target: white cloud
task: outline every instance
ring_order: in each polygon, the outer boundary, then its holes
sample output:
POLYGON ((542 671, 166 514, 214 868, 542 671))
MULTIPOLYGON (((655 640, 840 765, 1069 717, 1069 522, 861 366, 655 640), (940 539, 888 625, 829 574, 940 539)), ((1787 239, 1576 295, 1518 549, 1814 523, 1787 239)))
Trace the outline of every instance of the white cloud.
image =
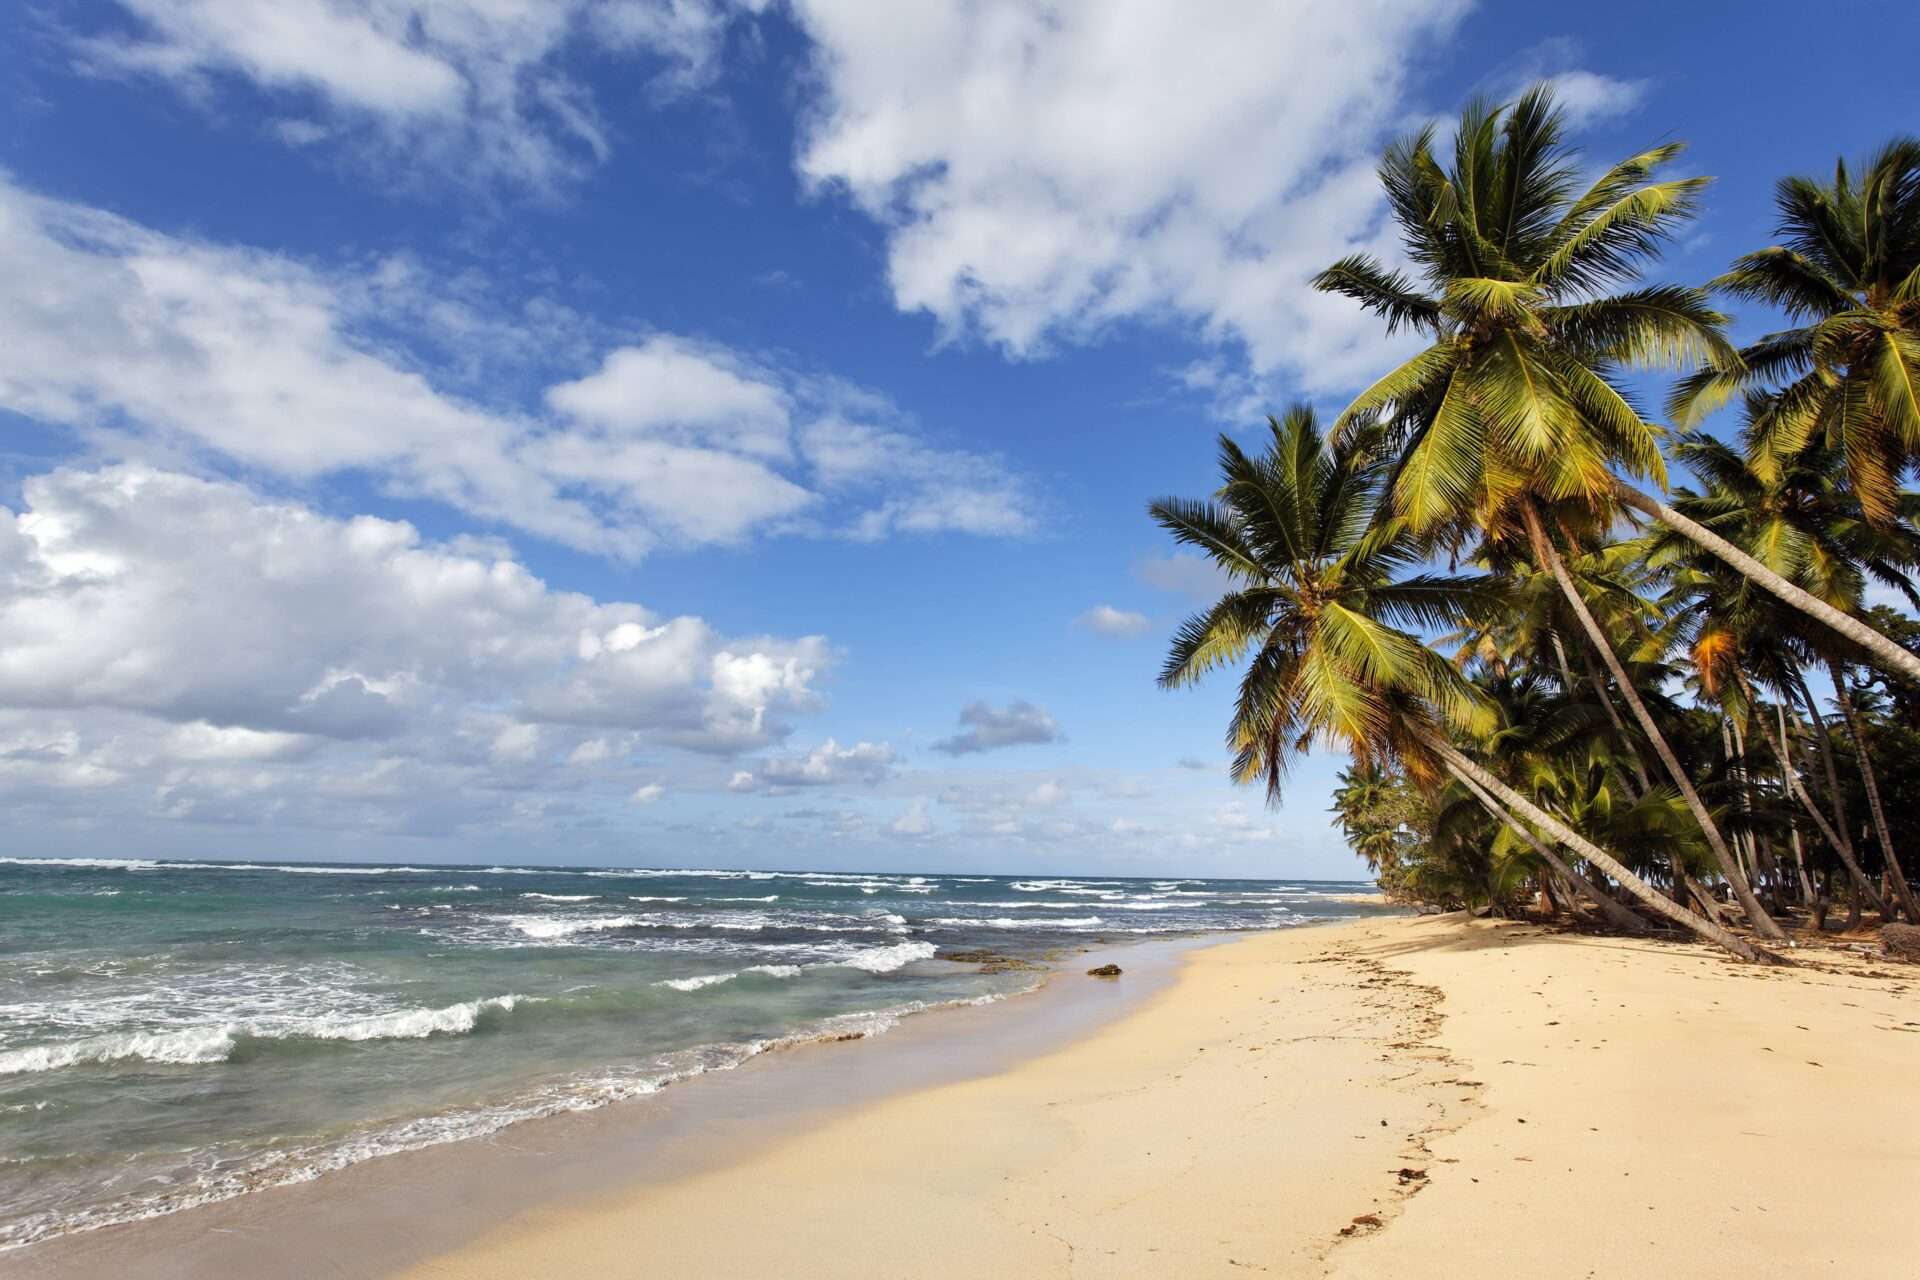
POLYGON ((1646 81, 1627 81, 1584 70, 1571 70, 1548 77, 1558 102, 1566 110, 1570 123, 1575 127, 1583 127, 1626 114, 1637 108, 1644 99, 1648 86, 1646 81))
POLYGON ((1067 802, 1069 794, 1066 788, 1056 780, 1048 779, 1035 787, 1025 796, 1024 803, 1028 808, 1041 809, 1055 808, 1067 802))
POLYGON ((872 537, 888 532, 1018 534, 1030 529, 1035 499, 994 459, 926 444, 906 415, 881 396, 823 376, 780 368, 710 343, 662 333, 606 350, 593 374, 554 383, 545 394, 551 417, 484 401, 484 378, 462 362, 506 366, 532 349, 571 359, 595 344, 580 318, 539 302, 505 315, 436 282, 418 263, 394 258, 365 273, 330 273, 275 255, 172 238, 84 207, 36 197, 0 180, 0 270, 13 285, 12 305, 0 310, 0 408, 80 431, 102 453, 169 461, 217 460, 306 482, 350 470, 372 473, 385 487, 585 550, 632 559, 661 544, 734 543, 758 533, 785 531, 872 537), (461 353, 450 368, 428 360, 439 347, 461 353), (394 331, 411 334, 420 350, 394 347, 394 331))
POLYGON ((565 69, 563 55, 574 46, 642 59, 654 73, 658 91, 694 89, 711 78, 734 4, 716 0, 118 0, 133 22, 131 29, 81 38, 82 60, 98 72, 158 77, 198 101, 215 102, 222 76, 242 79, 273 100, 299 105, 316 102, 333 130, 311 123, 286 139, 302 146, 336 130, 380 154, 406 159, 392 171, 405 174, 428 164, 443 173, 510 181, 541 192, 579 175, 609 154, 608 128, 586 90, 565 69))
POLYGON ((846 416, 861 411, 884 423, 885 417, 869 396, 850 388, 839 387, 843 411, 830 413, 810 423, 800 434, 801 447, 821 488, 828 493, 863 490, 885 480, 901 492, 861 515, 845 532, 856 540, 873 541, 895 532, 934 533, 948 530, 982 536, 1019 536, 1035 529, 1037 501, 1024 483, 1012 476, 995 457, 930 446, 907 431, 846 416))
POLYGON ((1627 114, 1640 107, 1650 86, 1645 80, 1624 80, 1579 67, 1583 50, 1577 41, 1563 37, 1551 37, 1525 49, 1489 76, 1496 97, 1508 101, 1543 81, 1550 86, 1571 127, 1577 131, 1627 114))
POLYGON ((663 784, 655 782, 643 785, 635 790, 630 797, 630 801, 637 805, 651 805, 658 801, 665 791, 663 784))
POLYGON ((660 618, 641 606, 553 590, 516 562, 427 542, 409 525, 365 517, 338 519, 294 503, 264 499, 243 487, 133 465, 90 470, 64 469, 27 480, 20 513, 0 512, 0 754, 0 793, 15 796, 82 786, 114 786, 129 805, 142 796, 171 814, 216 820, 436 826, 512 822, 601 785, 635 791, 624 762, 633 742, 711 753, 770 746, 790 732, 785 718, 823 705, 812 683, 833 660, 823 638, 723 637, 697 617, 660 618))
POLYGON ((1104 636, 1123 637, 1141 634, 1149 628, 1151 622, 1144 614, 1121 610, 1105 603, 1093 607, 1080 616, 1078 621, 1081 626, 1104 636))
POLYGON ((742 792, 764 789, 778 791, 799 787, 819 787, 877 783, 891 776, 897 754, 890 744, 861 741, 842 748, 834 738, 830 737, 805 755, 773 757, 761 762, 753 772, 736 772, 728 784, 730 790, 742 792))
POLYGON ((982 701, 969 702, 959 713, 960 723, 968 727, 963 733, 932 743, 932 749, 953 756, 978 753, 1019 745, 1044 744, 1064 741, 1064 736, 1054 718, 1042 708, 1023 700, 1016 700, 1003 709, 997 709, 982 701))
POLYGON ((906 810, 888 827, 894 834, 913 837, 925 836, 931 833, 933 828, 929 812, 929 802, 922 796, 911 801, 906 810))
POLYGON ((1189 8, 1153 0, 952 0, 887 10, 850 0, 794 0, 793 13, 814 41, 820 100, 799 159, 805 178, 841 190, 888 230, 889 281, 899 307, 931 313, 948 336, 976 332, 1016 357, 1043 354, 1056 342, 1089 340, 1116 321, 1140 317, 1180 320, 1216 341, 1243 345, 1255 372, 1285 368, 1314 388, 1350 383, 1379 361, 1378 325, 1356 309, 1303 287, 1310 274, 1376 234, 1380 202, 1373 167, 1381 137, 1404 122, 1408 62, 1446 33, 1467 6, 1464 0, 1340 0, 1286 5, 1254 0, 1210 5, 1202 22, 1189 8))
POLYGON ((612 438, 664 439, 681 445, 708 446, 722 439, 736 452, 783 460, 791 455, 788 402, 777 382, 725 349, 664 335, 611 352, 597 373, 547 389, 547 403, 569 417, 603 428, 612 438))

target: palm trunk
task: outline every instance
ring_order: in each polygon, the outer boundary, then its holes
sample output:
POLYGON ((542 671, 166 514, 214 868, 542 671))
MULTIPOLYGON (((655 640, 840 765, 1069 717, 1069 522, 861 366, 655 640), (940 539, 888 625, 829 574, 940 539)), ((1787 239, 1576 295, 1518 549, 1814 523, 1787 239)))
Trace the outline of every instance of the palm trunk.
POLYGON ((1642 934, 1647 931, 1646 923, 1619 902, 1577 874, 1554 852, 1479 783, 1457 770, 1452 770, 1456 778, 1472 792, 1489 813, 1523 839, 1562 880, 1594 903, 1609 922, 1628 932, 1642 934))
MULTIPOLYGON (((1789 824, 1791 846, 1802 894, 1802 903, 1811 909, 1817 900, 1815 888, 1807 870, 1801 837, 1797 824, 1789 824)), ((1784 745, 1787 741, 1785 711, 1782 705, 1776 704, 1775 709, 1780 743, 1784 745)), ((1785 774, 1791 766, 1788 759, 1782 757, 1777 760, 1783 774, 1783 786, 1790 790, 1785 781, 1785 774)), ((1750 705, 1754 705, 1752 690, 1747 687, 1746 694, 1750 705)), ((1762 723, 1762 740, 1772 741, 1766 734, 1762 723)))
POLYGON ((1637 747, 1620 715, 1601 673, 1593 666, 1590 653, 1583 652, 1583 661, 1599 701, 1621 742, 1639 786, 1639 792, 1634 798, 1641 799, 1653 788, 1637 747))
POLYGON ((1547 564, 1596 651, 1607 666, 1616 685, 1708 841, 1721 870, 1755 931, 1769 940, 1786 941, 1786 934, 1758 901, 1701 798, 1631 682, 1616 652, 1586 605, 1557 551, 1550 541, 1530 501, 1520 507, 1536 554, 1547 564))
POLYGON ((1471 760, 1436 732, 1415 727, 1414 734, 1421 743, 1434 752, 1456 777, 1468 778, 1499 798, 1504 805, 1610 876, 1653 913, 1713 943, 1744 960, 1774 964, 1783 963, 1781 959, 1680 906, 1650 886, 1612 856, 1471 760))
POLYGON ((1716 534, 1656 498, 1616 479, 1614 495, 1625 505, 1653 517, 1733 567, 1751 581, 1782 600, 1821 621, 1867 650, 1888 670, 1920 686, 1920 657, 1852 616, 1816 598, 1716 534))
POLYGON ((1876 833, 1883 852, 1892 892, 1911 922, 1920 923, 1920 910, 1902 872, 1885 816, 1867 743, 1859 721, 1844 667, 1837 661, 1829 661, 1829 669, 1849 735, 1853 742, 1876 833))
POLYGON ((1807 870, 1804 856, 1803 843, 1797 826, 1791 826, 1789 833, 1801 895, 1802 905, 1810 908, 1815 900, 1815 891, 1807 870))
POLYGON ((1891 911, 1858 862, 1831 746, 1830 737, 1816 701, 1802 674, 1796 673, 1797 683, 1810 720, 1815 752, 1820 758, 1826 778, 1829 800, 1834 818, 1833 829, 1822 830, 1835 845, 1836 851, 1849 872, 1851 882, 1869 899, 1884 919, 1892 919, 1891 911))
POLYGON ((1793 766, 1783 717, 1780 740, 1768 739, 1775 752, 1786 787, 1800 802, 1823 836, 1834 849, 1856 888, 1862 888, 1880 904, 1854 854, 1853 848, 1843 829, 1837 829, 1822 813, 1793 766))
MULTIPOLYGON (((1736 753, 1735 742, 1730 717, 1722 715, 1720 721, 1723 755, 1726 763, 1729 785, 1734 790, 1739 811, 1744 817, 1746 808, 1736 753)), ((1753 847, 1746 834, 1740 830, 1734 830, 1732 848, 1736 858, 1751 883, 1758 879, 1758 867, 1753 847)))

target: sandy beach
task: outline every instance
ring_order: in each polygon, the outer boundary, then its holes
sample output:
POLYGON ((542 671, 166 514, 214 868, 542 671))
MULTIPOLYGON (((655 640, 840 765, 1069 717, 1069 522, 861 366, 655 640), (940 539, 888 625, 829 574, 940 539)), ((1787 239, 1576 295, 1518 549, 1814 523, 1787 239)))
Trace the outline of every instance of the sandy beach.
POLYGON ((1793 969, 1742 967, 1701 946, 1605 938, 1453 916, 1359 921, 1166 952, 1108 984, 1068 971, 1027 1006, 932 1016, 871 1045, 827 1046, 685 1089, 665 1112, 649 1103, 567 1121, 534 1123, 508 1138, 375 1161, 336 1177, 23 1251, 0 1263, 5 1275, 378 1276, 442 1280, 542 1277, 1427 1276, 1598 1275, 1904 1274, 1911 1243, 1898 1225, 1920 1180, 1920 973, 1847 949, 1800 950, 1793 969), (743 1096, 774 1107, 790 1094, 802 1102, 773 1137, 741 1121, 743 1096))
POLYGON ((1192 954, 1174 985, 1134 1014, 1068 1047, 998 1074, 910 1094, 839 1117, 733 1164, 682 1180, 529 1216, 407 1273, 416 1280, 546 1276, 1484 1276, 1490 1267, 1517 1274, 1718 1276, 1903 1271, 1912 1244, 1898 1224, 1920 1182, 1920 983, 1911 971, 1829 951, 1780 972, 1737 966, 1699 947, 1558 934, 1526 926, 1431 918, 1339 926, 1250 939, 1192 954))

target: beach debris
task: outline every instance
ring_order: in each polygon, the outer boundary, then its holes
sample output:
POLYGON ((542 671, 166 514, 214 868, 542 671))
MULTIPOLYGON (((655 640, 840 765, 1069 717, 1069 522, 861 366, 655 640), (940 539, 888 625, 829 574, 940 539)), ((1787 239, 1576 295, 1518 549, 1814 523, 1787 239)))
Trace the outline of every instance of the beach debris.
POLYGON ((1413 1182, 1426 1180, 1428 1176, 1425 1170, 1408 1167, 1403 1167, 1397 1171, 1397 1177, 1400 1184, 1405 1185, 1413 1182))
POLYGON ((1121 975, 1123 971, 1117 964, 1110 963, 1087 970, 1088 976, 1103 978, 1115 978, 1121 975))
POLYGON ((1378 1214, 1366 1213, 1353 1218, 1351 1224, 1340 1229, 1339 1234, 1343 1236, 1352 1236, 1362 1228, 1379 1228, 1384 1224, 1378 1214))
POLYGON ((1920 962, 1920 926, 1904 924, 1886 924, 1880 930, 1881 951, 1887 958, 1905 960, 1911 962, 1920 962))

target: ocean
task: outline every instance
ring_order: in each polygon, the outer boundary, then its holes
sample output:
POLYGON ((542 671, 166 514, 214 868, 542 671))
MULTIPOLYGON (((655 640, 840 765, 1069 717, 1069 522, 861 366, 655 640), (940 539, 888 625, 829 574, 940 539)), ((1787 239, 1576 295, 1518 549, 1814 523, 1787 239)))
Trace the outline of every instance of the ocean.
POLYGON ((0 1247, 144 1217, 311 1177, 383 1154, 488 1134, 522 1119, 603 1106, 800 1041, 871 1036, 927 1009, 1004 999, 1036 984, 1039 968, 944 958, 985 951, 1036 966, 1089 945, 1180 934, 1281 928, 1387 910, 1348 901, 1371 884, 1293 881, 1104 879, 710 870, 244 863, 160 860, 0 858, 0 1247))

